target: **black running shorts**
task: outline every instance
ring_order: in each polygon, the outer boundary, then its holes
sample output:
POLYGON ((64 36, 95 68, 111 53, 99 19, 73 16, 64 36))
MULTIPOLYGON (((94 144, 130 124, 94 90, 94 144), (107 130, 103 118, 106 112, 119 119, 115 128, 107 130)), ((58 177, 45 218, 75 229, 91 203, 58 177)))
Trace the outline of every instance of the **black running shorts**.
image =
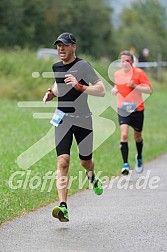
POLYGON ((59 156, 63 154, 69 154, 70 156, 70 151, 73 139, 73 135, 75 137, 79 151, 79 155, 80 159, 84 160, 88 160, 92 159, 93 139, 92 121, 92 117, 90 115, 88 118, 84 117, 73 117, 67 116, 65 115, 58 127, 55 127, 55 139, 57 156, 59 156))
POLYGON ((135 131, 141 132, 143 128, 144 116, 144 110, 142 111, 137 111, 130 113, 128 113, 123 110, 118 108, 118 115, 119 125, 126 124, 127 124, 132 127, 135 131))

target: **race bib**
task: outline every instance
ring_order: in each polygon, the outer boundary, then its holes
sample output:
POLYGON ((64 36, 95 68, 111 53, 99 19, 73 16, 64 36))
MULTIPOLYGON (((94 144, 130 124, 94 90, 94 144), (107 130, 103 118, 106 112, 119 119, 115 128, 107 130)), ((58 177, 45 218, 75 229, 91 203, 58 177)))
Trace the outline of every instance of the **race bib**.
POLYGON ((131 113, 129 112, 134 112, 136 109, 136 103, 134 102, 122 102, 121 106, 122 104, 122 109, 125 111, 131 113))
POLYGON ((66 114, 64 112, 58 109, 56 109, 50 122, 52 125, 57 127, 64 116, 66 114))

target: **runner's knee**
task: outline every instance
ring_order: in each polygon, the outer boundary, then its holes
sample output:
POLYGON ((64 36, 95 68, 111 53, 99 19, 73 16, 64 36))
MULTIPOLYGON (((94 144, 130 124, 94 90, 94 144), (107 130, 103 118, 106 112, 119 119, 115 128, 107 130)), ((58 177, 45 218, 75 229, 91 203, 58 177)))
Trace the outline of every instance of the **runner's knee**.
POLYGON ((141 142, 142 140, 142 133, 140 132, 134 131, 134 138, 136 142, 141 142))
POLYGON ((69 155, 65 154, 61 155, 58 157, 58 169, 61 170, 68 169, 69 165, 70 158, 69 155))
POLYGON ((92 170, 92 169, 94 166, 93 160, 92 159, 90 160, 82 160, 80 159, 81 164, 87 171, 92 170))
POLYGON ((127 142, 128 140, 128 133, 125 132, 121 134, 121 142, 127 142))

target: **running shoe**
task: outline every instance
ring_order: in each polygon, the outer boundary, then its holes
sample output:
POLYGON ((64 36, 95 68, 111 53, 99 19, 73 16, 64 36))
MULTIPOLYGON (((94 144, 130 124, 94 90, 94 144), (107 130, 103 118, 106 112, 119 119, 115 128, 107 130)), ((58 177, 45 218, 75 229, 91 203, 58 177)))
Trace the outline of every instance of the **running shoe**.
POLYGON ((136 153, 135 160, 136 160, 135 171, 138 173, 142 173, 144 168, 143 163, 143 159, 141 158, 142 159, 138 159, 138 155, 136 153))
POLYGON ((122 174, 124 175, 128 175, 129 173, 130 167, 128 163, 124 163, 123 167, 121 171, 122 174))
POLYGON ((52 216, 58 219, 60 220, 58 221, 64 222, 68 222, 69 220, 68 211, 66 207, 64 206, 55 206, 52 211, 52 216))
POLYGON ((93 189, 96 195, 101 195, 103 192, 103 188, 101 180, 96 176, 95 177, 93 183, 92 181, 93 186, 93 189))

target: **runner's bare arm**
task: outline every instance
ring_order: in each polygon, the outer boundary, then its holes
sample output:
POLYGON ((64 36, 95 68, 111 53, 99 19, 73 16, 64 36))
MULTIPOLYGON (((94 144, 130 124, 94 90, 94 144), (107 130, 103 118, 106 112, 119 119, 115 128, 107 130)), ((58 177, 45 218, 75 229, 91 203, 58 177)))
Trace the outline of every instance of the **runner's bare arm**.
POLYGON ((104 97, 106 92, 105 89, 105 88, 102 81, 98 81, 96 84, 88 86, 82 85, 81 90, 83 92, 90 95, 95 96, 104 97))
POLYGON ((67 85, 71 85, 78 91, 83 92, 90 95, 95 96, 99 96, 104 97, 106 92, 105 89, 103 82, 100 79, 96 84, 88 86, 84 85, 83 86, 80 82, 79 84, 78 82, 74 76, 70 74, 67 74, 65 77, 67 78, 64 80, 67 85))
POLYGON ((52 100, 55 96, 56 97, 58 92, 57 91, 57 83, 55 82, 52 87, 51 89, 50 87, 46 93, 43 98, 43 102, 45 102, 45 103, 52 100))
POLYGON ((151 86, 148 85, 144 83, 139 84, 141 85, 137 85, 132 81, 130 81, 127 85, 127 86, 132 88, 142 93, 151 94, 152 94, 152 90, 151 86))
POLYGON ((111 93, 114 95, 117 95, 118 91, 116 85, 111 89, 111 93))

